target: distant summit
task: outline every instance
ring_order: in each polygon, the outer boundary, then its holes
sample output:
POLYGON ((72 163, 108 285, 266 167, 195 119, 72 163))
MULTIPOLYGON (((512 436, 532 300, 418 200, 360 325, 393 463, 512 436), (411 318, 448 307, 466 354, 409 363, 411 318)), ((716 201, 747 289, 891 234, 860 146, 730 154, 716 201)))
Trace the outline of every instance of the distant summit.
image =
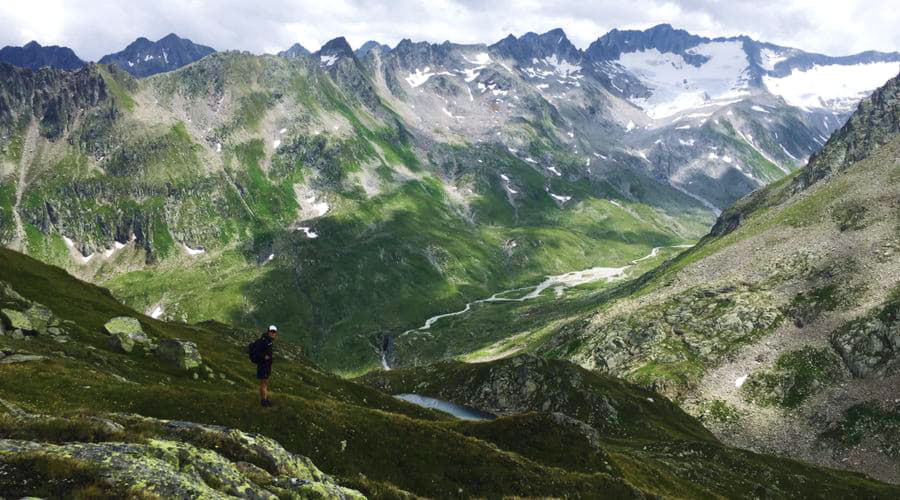
POLYGON ((366 56, 370 51, 376 50, 385 52, 389 52, 391 50, 389 46, 373 40, 371 40, 366 42, 355 51, 355 55, 360 59, 366 56))
POLYGON ((354 52, 348 42, 344 37, 337 37, 327 42, 320 50, 312 55, 318 58, 324 66, 331 66, 340 59, 345 58, 355 58, 354 52))
POLYGON ((107 55, 100 59, 99 64, 116 64, 132 75, 139 78, 174 70, 196 61, 216 51, 213 48, 193 43, 191 40, 179 37, 173 33, 157 41, 153 42, 143 37, 138 38, 123 50, 116 53, 107 55))
POLYGON ((83 67, 86 63, 78 57, 73 50, 67 47, 53 46, 42 46, 34 40, 22 47, 8 45, 0 50, 0 62, 7 63, 15 66, 33 69, 37 69, 47 66, 60 69, 71 70, 83 67))
POLYGON ((296 58, 302 56, 308 56, 312 54, 309 51, 299 43, 294 43, 291 47, 284 51, 279 52, 276 54, 280 57, 289 58, 296 58))
POLYGON ((518 38, 510 34, 505 38, 490 46, 490 48, 505 56, 510 57, 520 62, 532 62, 536 59, 541 60, 548 57, 556 56, 560 60, 574 61, 582 58, 581 51, 571 43, 562 29, 557 28, 542 34, 530 32, 525 34, 518 38))

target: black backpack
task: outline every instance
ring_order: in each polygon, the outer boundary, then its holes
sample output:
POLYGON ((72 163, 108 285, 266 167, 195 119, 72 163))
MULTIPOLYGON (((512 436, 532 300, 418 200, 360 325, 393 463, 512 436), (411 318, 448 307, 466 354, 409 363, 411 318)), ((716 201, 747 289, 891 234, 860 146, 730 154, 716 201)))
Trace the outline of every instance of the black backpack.
POLYGON ((256 364, 262 363, 263 359, 263 354, 261 351, 261 345, 262 339, 257 339, 249 344, 248 345, 248 354, 250 361, 256 364))

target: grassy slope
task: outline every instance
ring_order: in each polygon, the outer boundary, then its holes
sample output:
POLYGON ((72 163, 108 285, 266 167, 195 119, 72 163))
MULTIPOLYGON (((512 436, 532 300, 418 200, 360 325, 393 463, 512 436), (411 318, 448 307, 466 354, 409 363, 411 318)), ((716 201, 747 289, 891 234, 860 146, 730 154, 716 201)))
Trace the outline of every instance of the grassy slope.
MULTIPOLYGON (((459 495, 591 496, 601 489, 615 496, 633 495, 632 484, 651 494, 687 496, 784 495, 892 496, 899 492, 858 475, 813 468, 794 462, 733 450, 700 441, 610 441, 603 446, 610 467, 599 473, 590 463, 576 463, 558 446, 573 438, 563 429, 541 429, 560 436, 559 440, 520 441, 505 419, 485 424, 462 424, 436 413, 405 404, 377 391, 325 374, 304 361, 280 362, 273 382, 279 405, 263 412, 257 406, 243 341, 226 326, 210 323, 195 326, 151 320, 117 303, 107 292, 15 252, 0 249, 0 276, 26 298, 49 306, 57 317, 76 322, 70 343, 56 344, 40 337, 27 341, 2 340, 11 346, 50 356, 36 371, 30 364, 0 366, 0 396, 32 410, 51 413, 121 411, 225 425, 270 435, 291 450, 311 457, 324 471, 342 476, 352 485, 376 496, 391 493, 393 485, 418 494, 440 497, 459 495), (150 356, 113 354, 104 348, 104 336, 98 332, 109 316, 136 315, 151 335, 196 341, 207 365, 237 384, 181 375, 150 356), (112 378, 112 373, 126 377, 131 383, 112 378), (63 351, 64 358, 50 352, 63 351)), ((628 398, 628 385, 618 385, 628 398)))

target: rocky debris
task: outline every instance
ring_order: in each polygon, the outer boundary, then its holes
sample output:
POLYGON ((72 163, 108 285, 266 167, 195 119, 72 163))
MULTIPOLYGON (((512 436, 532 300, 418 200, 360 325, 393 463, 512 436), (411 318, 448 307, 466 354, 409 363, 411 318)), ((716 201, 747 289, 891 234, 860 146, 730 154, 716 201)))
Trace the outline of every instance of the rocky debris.
MULTIPOLYGON (((644 307, 631 314, 592 324, 587 328, 576 330, 578 351, 570 357, 583 366, 616 374, 631 374, 630 379, 668 394, 678 394, 694 381, 687 378, 692 374, 684 365, 689 364, 699 371, 716 364, 738 348, 758 339, 779 325, 784 317, 773 296, 767 291, 748 285, 742 284, 715 288, 698 287, 672 297, 665 301, 644 307), (672 380, 661 377, 664 373, 648 370, 640 371, 641 366, 679 365, 683 366, 676 371, 684 375, 684 380, 672 380), (648 373, 651 378, 640 378, 634 374, 648 373)), ((561 337, 560 343, 573 340, 569 335, 561 337)))
POLYGON ((192 370, 198 368, 202 365, 202 357, 195 343, 176 339, 166 339, 161 342, 156 352, 157 356, 184 371, 192 370))
POLYGON ((15 339, 20 340, 37 335, 47 335, 53 340, 64 344, 68 339, 68 330, 74 327, 73 322, 61 320, 55 316, 51 310, 42 304, 29 301, 20 295, 7 283, 0 281, 0 309, 0 335, 7 334, 15 339))
POLYGON ((780 356, 771 370, 758 370, 750 375, 740 388, 742 394, 747 400, 763 406, 777 406, 785 408, 796 408, 809 398, 842 378, 845 373, 840 359, 830 347, 816 348, 808 346, 800 350, 787 352, 780 356))
MULTIPOLYGON (((49 309, 39 304, 31 304, 27 309, 21 310, 6 308, 0 309, 0 318, 2 318, 3 328, 14 332, 18 330, 26 335, 47 334, 50 325, 57 325, 58 323, 49 309)), ((59 329, 55 326, 53 328, 59 329)))
MULTIPOLYGON (((0 460, 13 467, 19 461, 39 462, 49 460, 88 467, 106 491, 129 496, 140 493, 166 498, 219 498, 230 497, 260 499, 297 498, 364 498, 359 492, 339 486, 334 479, 320 471, 308 458, 290 453, 274 440, 233 429, 189 422, 161 420, 135 415, 116 414, 104 416, 75 417, 103 430, 98 436, 99 442, 71 442, 55 444, 26 440, 0 439, 0 460), (119 439, 133 429, 152 436, 137 442, 110 442, 105 439, 119 439)), ((10 403, 0 400, 0 407, 7 408, 10 416, 21 420, 22 427, 60 419, 44 415, 28 414, 10 403)), ((1 489, 15 489, 17 494, 28 494, 28 484, 4 484, 6 478, 0 477, 1 489)))
POLYGON ((115 317, 104 324, 104 329, 110 336, 107 343, 111 349, 126 353, 132 353, 136 346, 146 351, 151 351, 156 348, 151 339, 144 331, 140 323, 137 319, 129 317, 115 317))
POLYGON ((884 377, 896 372, 900 367, 900 300, 896 300, 867 316, 851 322, 833 333, 831 337, 831 342, 852 374, 856 377, 864 378, 873 377, 884 377))
POLYGON ((303 480, 289 481, 297 478, 278 478, 256 475, 259 485, 242 472, 246 466, 240 468, 217 452, 176 441, 150 439, 146 444, 109 442, 52 444, 0 439, 0 457, 13 465, 18 457, 32 460, 53 459, 91 466, 107 487, 126 496, 140 494, 157 496, 163 498, 216 498, 231 497, 275 500, 282 497, 315 498, 365 498, 358 492, 340 487, 332 480, 321 482, 303 480))

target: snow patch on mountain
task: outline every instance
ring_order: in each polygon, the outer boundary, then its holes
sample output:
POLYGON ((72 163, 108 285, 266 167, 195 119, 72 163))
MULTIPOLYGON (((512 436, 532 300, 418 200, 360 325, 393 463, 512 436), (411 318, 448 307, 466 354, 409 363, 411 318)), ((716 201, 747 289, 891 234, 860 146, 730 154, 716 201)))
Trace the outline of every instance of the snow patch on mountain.
POLYGON ((765 48, 760 50, 760 59, 759 64, 762 69, 772 72, 777 64, 787 59, 790 54, 785 51, 778 51, 765 48))
MULTIPOLYGON (((441 75, 445 75, 452 76, 452 73, 445 71, 440 72, 432 71, 430 67, 426 67, 423 69, 416 69, 405 78, 406 82, 413 88, 417 88, 427 82, 432 76, 441 75)), ((472 76, 467 73, 467 77, 472 76)), ((471 78, 477 77, 477 74, 471 78)), ((466 82, 471 81, 467 79, 466 82)))
POLYGON ((629 71, 635 74, 652 93, 649 97, 630 98, 631 102, 643 108, 652 119, 668 117, 683 111, 722 100, 730 100, 748 94, 748 59, 740 41, 706 43, 690 49, 688 53, 706 56, 708 60, 699 67, 688 63, 680 54, 662 53, 655 49, 620 54, 618 62, 629 71))
POLYGON ((842 111, 852 111, 860 100, 869 94, 872 90, 881 86, 900 71, 900 62, 877 62, 852 65, 816 65, 807 70, 794 69, 789 76, 781 77, 764 76, 763 81, 769 92, 781 97, 790 105, 809 110, 819 108, 842 111))
POLYGON ((550 191, 550 196, 554 199, 562 203, 565 203, 572 199, 572 196, 558 195, 551 192, 550 191))
POLYGON ((327 67, 331 66, 338 60, 338 56, 336 55, 322 55, 320 58, 321 63, 327 67))

